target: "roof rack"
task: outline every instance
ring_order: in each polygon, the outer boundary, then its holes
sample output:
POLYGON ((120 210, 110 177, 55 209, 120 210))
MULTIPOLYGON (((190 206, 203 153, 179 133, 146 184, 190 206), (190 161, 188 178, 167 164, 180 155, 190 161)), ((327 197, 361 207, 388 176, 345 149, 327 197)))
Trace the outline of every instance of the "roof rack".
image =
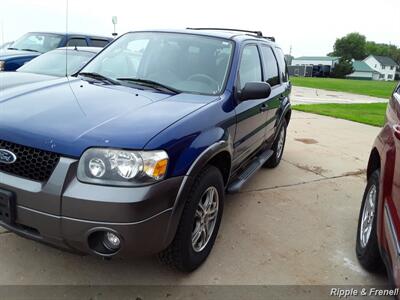
POLYGON ((214 27, 208 28, 205 27, 201 28, 193 28, 189 27, 185 29, 192 30, 214 30, 229 31, 233 31, 246 33, 250 33, 255 35, 260 38, 264 38, 272 41, 275 42, 275 38, 274 37, 270 37, 264 36, 263 35, 261 31, 254 31, 238 29, 226 28, 212 28, 214 27))

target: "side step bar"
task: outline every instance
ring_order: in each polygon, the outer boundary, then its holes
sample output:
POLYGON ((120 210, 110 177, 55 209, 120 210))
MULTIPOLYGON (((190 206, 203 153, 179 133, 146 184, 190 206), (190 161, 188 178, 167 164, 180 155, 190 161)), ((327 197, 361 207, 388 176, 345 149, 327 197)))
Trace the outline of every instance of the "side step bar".
POLYGON ((271 150, 267 150, 263 152, 252 161, 240 174, 237 179, 236 179, 228 186, 227 191, 229 193, 235 193, 239 192, 245 183, 258 171, 269 158, 273 155, 273 151, 271 150))

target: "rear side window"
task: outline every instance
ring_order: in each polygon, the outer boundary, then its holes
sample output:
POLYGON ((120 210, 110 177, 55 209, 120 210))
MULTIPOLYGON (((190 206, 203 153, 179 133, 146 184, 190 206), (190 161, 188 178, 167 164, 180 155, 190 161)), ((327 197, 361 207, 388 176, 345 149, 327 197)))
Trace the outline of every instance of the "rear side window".
POLYGON ((98 47, 102 48, 106 46, 109 42, 108 40, 96 39, 91 39, 91 46, 94 47, 98 47))
POLYGON ((264 75, 264 80, 271 85, 271 87, 278 85, 280 82, 278 67, 277 61, 274 54, 272 50, 269 46, 266 46, 262 45, 261 48, 262 53, 263 57, 264 75))
POLYGON ((277 57, 277 59, 281 75, 282 80, 283 82, 287 82, 289 80, 287 64, 285 58, 283 51, 279 48, 275 48, 277 57))
POLYGON ((249 45, 244 48, 242 54, 241 61, 239 69, 239 76, 240 90, 244 87, 247 82, 262 82, 262 72, 259 53, 256 45, 249 45))
POLYGON ((79 47, 87 47, 88 45, 86 39, 82 38, 71 38, 68 42, 67 46, 76 47, 74 46, 79 47))

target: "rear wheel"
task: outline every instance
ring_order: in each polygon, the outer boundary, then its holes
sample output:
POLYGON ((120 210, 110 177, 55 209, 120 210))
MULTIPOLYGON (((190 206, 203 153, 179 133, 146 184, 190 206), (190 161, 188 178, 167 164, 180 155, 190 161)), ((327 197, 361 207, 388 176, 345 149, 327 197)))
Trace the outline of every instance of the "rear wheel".
POLYGON ((366 270, 373 271, 377 271, 381 269, 383 265, 378 245, 377 232, 377 212, 379 192, 379 182, 380 174, 379 170, 375 170, 371 175, 368 181, 364 194, 360 211, 357 234, 356 249, 357 257, 360 263, 366 270))
POLYGON ((274 168, 278 166, 282 158, 286 139, 287 124, 285 119, 283 119, 280 126, 277 137, 271 149, 272 149, 274 153, 273 154, 269 159, 263 166, 263 167, 270 168, 274 168))
POLYGON ((170 246, 159 255, 160 260, 164 263, 184 272, 189 272, 194 270, 200 266, 207 258, 214 244, 218 231, 223 211, 224 197, 224 185, 221 173, 215 166, 207 166, 196 178, 189 192, 177 231, 176 235, 170 246))

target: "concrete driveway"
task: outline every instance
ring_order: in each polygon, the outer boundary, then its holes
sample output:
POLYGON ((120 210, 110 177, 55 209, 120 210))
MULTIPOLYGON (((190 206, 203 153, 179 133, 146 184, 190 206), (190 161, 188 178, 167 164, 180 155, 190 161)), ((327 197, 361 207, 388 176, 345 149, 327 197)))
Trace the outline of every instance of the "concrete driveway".
POLYGON ((155 258, 104 261, 94 257, 83 257, 63 252, 19 237, 3 230, 0 236, 0 285, 159 285, 351 285, 385 284, 386 278, 382 275, 373 275, 366 272, 359 266, 354 253, 356 228, 360 203, 365 183, 364 175, 371 144, 378 132, 378 128, 342 120, 298 112, 294 112, 288 133, 284 159, 279 167, 273 170, 262 169, 240 193, 227 197, 223 219, 216 245, 206 263, 198 270, 190 274, 183 274, 172 271, 159 264, 155 258))
POLYGON ((320 89, 301 87, 293 86, 291 96, 291 100, 292 104, 306 104, 329 103, 343 103, 347 104, 354 103, 384 103, 389 100, 380 98, 368 96, 349 93, 343 92, 329 91, 320 89))

